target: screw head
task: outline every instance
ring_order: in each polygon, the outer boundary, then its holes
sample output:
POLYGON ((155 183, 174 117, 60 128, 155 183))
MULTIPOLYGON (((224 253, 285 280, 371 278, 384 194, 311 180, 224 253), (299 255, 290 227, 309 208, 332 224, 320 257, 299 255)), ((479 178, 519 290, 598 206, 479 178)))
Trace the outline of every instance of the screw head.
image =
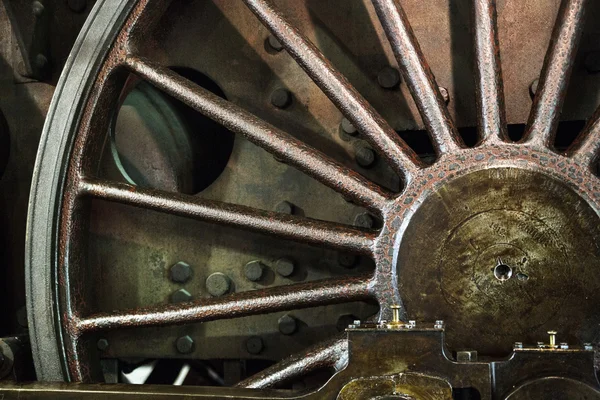
POLYGON ((191 278, 192 272, 190 265, 182 261, 179 261, 171 267, 169 272, 171 280, 176 283, 186 283, 191 278))
POLYGON ((253 282, 259 281, 262 277, 264 272, 264 264, 257 260, 255 260, 248 263, 244 266, 244 271, 245 277, 249 280, 253 282))
POLYGON ((286 108, 291 105, 293 97, 289 90, 282 88, 280 88, 273 91, 271 95, 271 104, 276 107, 281 109, 286 108))
POLYGON ((267 43, 269 47, 273 50, 277 52, 280 52, 282 49, 283 51, 283 46, 277 38, 273 35, 269 35, 267 39, 267 43))
POLYGON ((450 101, 450 97, 449 93, 447 89, 443 87, 439 87, 440 94, 441 94, 443 99, 444 99, 445 104, 448 105, 450 101))
POLYGON ((105 351, 108 349, 109 345, 109 343, 107 339, 106 338, 102 338, 97 341, 97 349, 101 351, 105 351))
POLYGON ((374 219, 370 214, 366 213, 357 214, 354 220, 354 225, 358 227, 370 229, 373 228, 374 224, 374 219))
POLYGON ((584 64, 586 69, 589 73, 596 73, 600 72, 600 51, 595 51, 587 54, 585 60, 584 64))
POLYGON ((341 266, 345 268, 351 268, 355 267, 358 262, 359 257, 353 254, 343 253, 338 253, 338 258, 337 256, 338 264, 341 266))
POLYGON ((264 347, 263 342, 261 338, 257 336, 253 336, 249 338, 248 338, 245 343, 247 352, 255 355, 261 353, 264 347))
POLYGON ((364 145, 358 145, 355 150, 355 159, 358 165, 364 168, 370 168, 374 163, 376 158, 375 153, 371 148, 364 145))
POLYGON ((356 136, 358 133, 357 129, 354 126, 348 119, 344 117, 341 121, 340 126, 343 132, 351 136, 356 136))
POLYGON ((294 272, 295 268, 294 262, 292 260, 285 258, 281 258, 276 261, 275 266, 276 271, 279 275, 283 277, 287 277, 291 276, 294 272))
POLYGON ((192 300, 192 295, 186 290, 182 288, 172 293, 170 299, 171 303, 175 303, 188 302, 192 300))
POLYGON ((279 318, 278 323, 279 330, 281 334, 288 335, 292 335, 297 329, 297 323, 296 319, 288 314, 285 315, 279 318))
POLYGON ((68 0, 67 3, 70 10, 76 13, 80 13, 84 11, 86 8, 86 0, 68 0))
POLYGON ((359 324, 354 323, 359 319, 354 315, 352 314, 344 314, 339 317, 336 323, 336 329, 340 332, 342 332, 351 325, 359 325, 360 321, 359 322, 358 320, 359 324))
POLYGON ((282 201, 276 205, 275 210, 277 212, 286 214, 290 214, 290 215, 294 213, 294 205, 291 203, 287 201, 282 201))
POLYGON ((179 353, 184 354, 188 354, 192 352, 194 348, 194 340, 188 335, 187 335, 179 337, 176 341, 176 348, 179 353))
POLYGON ((219 271, 210 275, 206 280, 206 288, 209 294, 213 296, 220 296, 225 294, 230 291, 231 285, 231 281, 229 277, 219 271))
POLYGON ((400 75, 398 70, 390 66, 386 66, 379 71, 377 78, 379 85, 383 88, 388 89, 392 89, 398 86, 400 82, 400 75))

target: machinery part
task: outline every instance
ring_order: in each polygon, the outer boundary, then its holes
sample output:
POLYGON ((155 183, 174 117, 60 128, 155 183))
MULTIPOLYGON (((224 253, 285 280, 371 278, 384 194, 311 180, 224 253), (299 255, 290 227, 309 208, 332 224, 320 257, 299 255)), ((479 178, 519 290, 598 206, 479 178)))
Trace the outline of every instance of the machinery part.
MULTIPOLYGON (((446 307, 430 320, 443 317, 456 331, 448 333, 453 348, 523 296, 522 292, 536 295, 556 286, 556 280, 573 285, 558 291, 541 309, 553 309, 555 314, 534 315, 525 326, 501 324, 503 332, 493 332, 484 344, 490 354, 501 346, 496 339, 513 335, 536 335, 536 330, 555 323, 566 335, 586 338, 596 333, 582 325, 598 317, 593 306, 586 307, 574 314, 573 307, 580 307, 582 295, 594 306, 598 301, 593 279, 599 256, 593 252, 600 237, 598 224, 600 185, 593 172, 600 141, 598 140, 599 111, 592 119, 579 140, 563 154, 553 148, 558 119, 583 24, 586 0, 563 0, 524 138, 516 144, 507 135, 493 0, 475 0, 475 51, 480 141, 471 149, 464 145, 447 109, 446 102, 426 62, 400 3, 391 0, 372 0, 405 82, 413 96, 437 156, 431 165, 426 165, 364 98, 326 59, 320 51, 267 0, 245 0, 246 4, 391 169, 402 178, 402 188, 397 194, 352 171, 333 158, 207 90, 145 54, 135 45, 139 29, 147 28, 163 9, 151 1, 123 1, 116 6, 99 1, 85 37, 76 47, 50 111, 32 193, 28 269, 29 310, 35 344, 36 365, 43 380, 63 377, 57 366, 61 361, 68 380, 89 381, 96 379, 95 356, 86 339, 100 332, 204 322, 348 302, 375 300, 382 308, 376 319, 383 322, 391 318, 391 305, 397 305, 400 316, 429 315, 432 309, 426 301, 419 301, 422 293, 431 293, 446 307), (115 311, 97 311, 85 299, 90 297, 82 238, 88 232, 86 223, 93 202, 115 203, 250 231, 349 253, 374 260, 375 272, 238 292, 176 305, 159 304, 115 311), (104 139, 111 120, 106 111, 116 104, 127 74, 126 70, 258 145, 382 219, 382 229, 356 228, 343 223, 308 218, 296 211, 287 215, 195 196, 133 186, 99 175, 97 166, 101 163, 95 150, 104 139), (518 269, 530 278, 518 281, 496 278, 493 272, 497 265, 509 266, 512 271, 518 263, 532 260, 534 265, 567 265, 544 280, 536 267, 531 272, 519 263, 518 269), (475 268, 471 291, 464 292, 465 280, 461 268, 475 268), (565 263, 574 254, 580 278, 572 277, 574 268, 565 263), (424 262, 412 256, 439 257, 443 263, 424 262), (438 282, 431 282, 432 268, 443 268, 438 282), (51 332, 61 331, 58 349, 51 332), (96 48, 82 50, 82 43, 93 43, 96 48), (93 18, 110 22, 98 27, 93 18), (557 196, 568 200, 564 204, 556 204, 557 196), (57 314, 45 316, 39 313, 53 310, 57 314), (536 285, 529 291, 520 284, 536 285), (469 243, 473 235, 482 242, 469 243), (556 310, 557 298, 564 310, 556 310)), ((355 361, 331 379, 326 391, 337 394, 350 376, 393 376, 416 362, 438 366, 437 373, 453 375, 447 379, 452 387, 478 386, 483 397, 499 389, 489 387, 490 369, 497 365, 470 363, 458 366, 444 355, 440 320, 413 340, 405 340, 399 346, 388 332, 366 329, 357 331, 351 343, 358 348, 377 349, 375 354, 388 354, 395 362, 374 365, 369 352, 355 354, 355 361)), ((294 376, 297 369, 284 362, 269 369, 279 383, 294 376)), ((516 304, 517 311, 535 313, 536 297, 529 303, 516 304)), ((322 357, 295 356, 307 363, 321 365, 322 357)), ((408 332, 418 332, 408 323, 408 332)))

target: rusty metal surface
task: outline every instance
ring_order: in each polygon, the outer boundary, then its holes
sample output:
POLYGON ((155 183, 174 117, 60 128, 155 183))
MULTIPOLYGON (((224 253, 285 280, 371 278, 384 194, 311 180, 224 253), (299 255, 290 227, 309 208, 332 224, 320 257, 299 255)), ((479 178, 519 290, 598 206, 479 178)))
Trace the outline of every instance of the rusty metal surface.
MULTIPOLYGON (((178 60, 165 45, 176 31, 157 28, 189 7, 206 7, 244 22, 234 28, 255 31, 244 38, 256 53, 273 55, 264 47, 269 43, 248 10, 236 14, 240 5, 174 5, 154 8, 155 2, 139 1, 119 32, 101 67, 85 77, 91 90, 78 100, 84 112, 71 122, 73 146, 62 155, 70 155, 68 170, 55 183, 63 198, 56 212, 59 234, 56 245, 59 309, 69 378, 78 381, 98 380, 96 335, 117 328, 137 328, 235 318, 252 314, 375 298, 382 308, 376 320, 390 319, 390 306, 399 303, 403 318, 447 319, 450 346, 475 345, 489 355, 501 353, 516 338, 531 338, 547 328, 558 328, 574 341, 596 339, 594 307, 598 285, 591 272, 597 267, 598 220, 600 184, 591 167, 596 156, 595 121, 591 122, 587 141, 578 142, 567 155, 555 153, 547 133, 532 128, 528 142, 511 143, 503 132, 501 90, 479 84, 482 125, 489 117, 494 128, 479 127, 490 138, 474 148, 464 148, 450 118, 458 111, 453 100, 448 111, 437 86, 444 84, 426 66, 428 40, 420 51, 418 21, 413 35, 406 16, 420 4, 407 2, 406 13, 394 2, 375 1, 375 6, 360 4, 369 16, 379 15, 405 78, 439 154, 431 166, 423 164, 351 84, 356 75, 345 81, 325 59, 322 51, 308 41, 315 35, 294 29, 295 17, 282 17, 266 0, 246 2, 289 52, 279 53, 279 62, 290 54, 326 94, 310 105, 315 90, 308 81, 289 82, 311 90, 294 90, 295 96, 311 95, 298 103, 297 116, 320 115, 301 129, 280 114, 266 115, 263 103, 244 99, 239 91, 262 81, 232 82, 215 72, 221 65, 206 67, 223 86, 230 102, 217 98, 167 68, 178 60), (122 184, 107 164, 106 134, 127 77, 128 70, 262 147, 280 162, 292 164, 319 182, 299 189, 337 198, 342 207, 322 207, 318 195, 307 201, 315 214, 284 215, 264 210, 267 200, 230 194, 237 188, 225 179, 196 197, 122 184), (221 297, 202 296, 188 304, 151 304, 165 294, 122 294, 119 279, 125 276, 128 283, 143 275, 143 260, 127 273, 101 271, 114 282, 103 292, 94 285, 108 283, 89 267, 119 247, 115 243, 93 244, 106 232, 117 232, 123 221, 104 221, 120 209, 116 202, 146 210, 121 209, 122 214, 137 213, 140 220, 154 212, 192 218, 222 226, 249 229, 278 241, 284 239, 315 245, 319 256, 335 249, 371 257, 376 267, 360 277, 338 278, 345 271, 315 273, 309 282, 259 289, 246 283, 244 290, 221 297), (356 126, 382 158, 375 169, 349 173, 348 145, 337 127, 342 114, 356 126), (358 210, 334 192, 369 208, 382 222, 374 220, 364 229, 348 226, 358 210), (506 265, 514 274, 500 279, 493 266, 506 265), (395 170, 402 172, 402 191, 396 177, 372 178, 395 170), (114 291, 115 298, 106 300, 93 294, 114 291), (139 42, 141 32, 150 31, 150 41, 139 42), (530 325, 511 323, 517 314, 530 325), (327 121, 330 129, 321 129, 320 118, 327 121), (342 110, 333 112, 328 99, 342 110), (485 104, 494 110, 487 114, 485 104)), ((578 2, 572 18, 559 18, 550 55, 571 53, 581 29, 584 2, 578 2)), ((493 2, 478 3, 476 18, 490 34, 488 42, 476 40, 477 54, 493 59, 496 46, 493 2)), ((565 94, 566 76, 559 79, 541 79, 538 94, 557 116, 565 94)), ((368 370, 389 375, 404 370, 403 361, 371 365, 364 354, 363 364, 349 365, 349 375, 368 370)), ((162 218, 154 216, 139 224, 150 232, 138 233, 133 225, 119 238, 127 244, 133 235, 155 234, 160 228, 146 228, 162 218)), ((412 342, 409 359, 422 359, 428 340, 412 342)), ((362 339, 383 351, 393 344, 375 334, 362 339)), ((499 65, 478 72, 500 85, 499 65)), ((238 172, 247 179, 252 176, 240 162, 226 177, 238 172)), ((499 16, 501 44, 503 17, 509 3, 501 3, 499 16)), ((469 106, 459 126, 476 115, 469 106)), ((158 238, 166 248, 180 238, 158 238)), ((292 15, 307 10, 297 4, 288 8, 292 15)), ((180 220, 174 218, 166 230, 176 231, 180 220)), ((561 72, 571 69, 574 57, 570 57, 561 72)), ((164 265, 157 269, 156 279, 164 278, 164 265)), ((246 148, 243 139, 236 138, 237 149, 246 148)), ((466 386, 464 374, 452 378, 466 386)), ((391 98, 407 95, 404 87, 391 98)), ((388 112, 398 116, 398 109, 390 106, 388 112)), ((435 354, 431 358, 440 361, 445 355, 435 354)), ((263 166, 259 175, 272 173, 263 166)), ((224 74, 232 71, 231 66, 222 68, 224 74)), ((373 27, 381 39, 383 31, 373 27)), ((152 277, 139 280, 145 285, 152 277)), ((189 235, 184 228, 178 236, 189 235)))

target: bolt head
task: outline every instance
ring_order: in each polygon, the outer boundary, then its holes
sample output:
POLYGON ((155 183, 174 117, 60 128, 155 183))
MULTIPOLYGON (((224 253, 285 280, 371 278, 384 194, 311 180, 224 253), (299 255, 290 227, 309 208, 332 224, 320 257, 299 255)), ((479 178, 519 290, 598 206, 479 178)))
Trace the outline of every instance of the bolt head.
POLYGON ((375 152, 371 148, 364 145, 358 145, 355 150, 355 159, 358 165, 364 168, 368 168, 372 166, 375 162, 376 158, 375 152))
POLYGON ((189 264, 182 261, 179 261, 171 267, 169 272, 170 278, 173 282, 178 283, 186 283, 191 277, 192 273, 192 269, 189 264))
POLYGON ((278 323, 279 330, 281 334, 288 335, 292 335, 297 329, 297 323, 296 319, 288 314, 285 315, 279 318, 278 323))
POLYGON ((171 302, 171 303, 175 303, 188 302, 192 300, 192 296, 187 290, 183 289, 180 289, 172 293, 170 298, 171 302))
POLYGON ((280 88, 273 91, 271 95, 271 104, 276 107, 281 109, 286 108, 291 105, 293 97, 290 91, 286 89, 280 88))
POLYGON ((347 118, 342 118, 340 126, 343 132, 351 136, 356 136, 358 133, 357 129, 354 126, 347 118))
POLYGON ((223 295, 229 292, 231 287, 231 281, 229 277, 222 273, 217 272, 210 275, 206 280, 206 288, 209 294, 216 297, 223 295))
POLYGON ((600 72, 600 51, 595 51, 587 54, 584 62, 586 70, 590 73, 596 73, 600 72))
POLYGON ((282 201, 276 205, 275 210, 277 212, 285 214, 290 214, 290 215, 294 213, 294 205, 291 203, 287 201, 282 201))
POLYGON ((255 355, 261 353, 264 347, 263 342, 261 338, 257 336, 253 336, 249 338, 248 338, 245 343, 247 352, 255 355))
POLYGON ((194 341, 189 335, 185 335, 178 338, 176 342, 176 348, 179 353, 184 354, 189 354, 193 352, 194 348, 194 341))
POLYGON ((102 338, 97 341, 97 349, 101 351, 105 351, 108 349, 109 345, 108 339, 102 338))
POLYGON ((398 70, 390 66, 386 66, 379 71, 377 78, 379 84, 382 88, 389 89, 394 89, 399 85, 400 81, 400 74, 398 70))
POLYGON ((279 275, 283 277, 287 277, 291 276, 294 272, 295 268, 294 262, 292 260, 285 258, 281 258, 276 261, 275 267, 276 271, 279 275))
POLYGON ((373 228, 374 224, 374 219, 370 214, 366 213, 357 214, 354 220, 354 225, 358 227, 370 229, 373 228))
POLYGON ((253 282, 259 281, 263 277, 264 269, 265 268, 264 264, 257 260, 249 262, 245 265, 244 270, 245 277, 249 280, 253 282))
POLYGON ((283 46, 279 40, 273 35, 269 35, 269 37, 267 39, 267 43, 270 48, 271 49, 277 52, 281 52, 279 51, 283 50, 283 46))
POLYGON ((339 265, 345 268, 352 268, 356 266, 358 262, 359 257, 357 255, 345 253, 338 253, 338 255, 337 260, 339 265))

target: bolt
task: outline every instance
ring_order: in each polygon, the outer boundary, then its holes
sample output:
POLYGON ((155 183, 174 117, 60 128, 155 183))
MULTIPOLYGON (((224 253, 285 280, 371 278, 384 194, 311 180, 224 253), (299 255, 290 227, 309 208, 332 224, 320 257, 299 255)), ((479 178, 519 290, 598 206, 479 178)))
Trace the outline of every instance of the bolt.
POLYGON ((175 303, 188 302, 192 300, 192 295, 186 290, 182 288, 176 291, 171 295, 170 299, 172 303, 175 303))
POLYGON ((535 95, 536 94, 539 83, 539 79, 537 77, 530 85, 529 89, 530 95, 533 98, 535 95))
POLYGON ((444 101, 446 105, 448 105, 450 101, 450 97, 449 93, 447 89, 443 87, 439 87, 440 94, 441 94, 444 101))
POLYGON ((373 228, 374 224, 374 219, 370 214, 366 213, 357 214, 354 220, 354 225, 358 227, 370 229, 373 228))
POLYGON ((278 319, 278 325, 280 333, 284 334, 285 335, 292 335, 297 329, 297 323, 296 319, 288 314, 285 315, 278 319))
POLYGON ((348 119, 344 117, 341 121, 340 125, 343 132, 351 136, 356 136, 358 133, 357 129, 354 126, 348 119))
POLYGON ((97 341, 97 349, 101 351, 105 351, 108 349, 109 345, 108 339, 102 338, 97 341))
POLYGON ((245 277, 249 280, 253 282, 259 281, 262 278, 264 270, 264 264, 257 260, 249 262, 245 265, 244 270, 245 277))
POLYGON ((32 4, 32 11, 34 15, 34 16, 38 17, 42 16, 45 10, 45 9, 44 5, 40 2, 38 1, 34 1, 32 4))
POLYGON ((68 0, 68 6, 71 10, 72 11, 76 13, 80 13, 84 11, 86 7, 86 0, 68 0))
POLYGON ((600 51, 595 51, 587 54, 585 60, 584 64, 586 69, 589 73, 596 73, 600 72, 600 51))
POLYGON ((192 353, 192 352, 194 348, 194 341, 189 335, 185 335, 178 338, 176 342, 176 347, 178 352, 182 354, 187 354, 192 353))
POLYGON ((217 297, 225 294, 230 291, 231 285, 231 281, 229 277, 219 271, 210 275, 206 280, 206 286, 207 290, 211 295, 217 297))
POLYGON ((282 49, 283 51, 283 46, 277 38, 273 35, 269 35, 269 37, 267 39, 267 43, 271 49, 277 52, 280 52, 282 49))
POLYGON ((170 268, 170 278, 173 282, 178 283, 186 283, 191 277, 192 271, 190 265, 182 261, 179 261, 170 268))
POLYGON ((275 266, 276 271, 279 275, 283 277, 287 277, 291 276, 294 272, 295 268, 294 262, 292 260, 285 258, 281 258, 276 261, 275 266))
POLYGON ((293 204, 287 201, 282 201, 276 205, 275 210, 277 212, 285 214, 290 214, 290 215, 294 213, 294 208, 295 208, 293 204))
POLYGON ((379 85, 383 88, 388 89, 392 89, 398 86, 400 82, 400 75, 397 69, 393 68, 389 66, 386 66, 379 71, 377 78, 379 85))
POLYGON ((556 338, 557 332, 553 330, 547 332, 549 336, 549 345, 551 348, 555 348, 556 346, 556 338))
POLYGON ((292 95, 290 91, 284 88, 280 88, 273 91, 271 95, 271 104, 276 107, 282 109, 287 108, 292 102, 292 95))
POLYGON ((358 165, 364 168, 369 168, 374 164, 375 160, 375 152, 371 148, 364 145, 360 145, 356 147, 355 155, 355 159, 358 165))
POLYGON ((262 352, 264 346, 261 338, 257 336, 253 336, 249 338, 248 338, 245 343, 247 352, 251 354, 258 354, 262 352))
POLYGON ((355 254, 342 253, 338 253, 338 257, 337 258, 339 265, 345 268, 351 268, 355 267, 358 261, 358 256, 354 255, 355 254))

